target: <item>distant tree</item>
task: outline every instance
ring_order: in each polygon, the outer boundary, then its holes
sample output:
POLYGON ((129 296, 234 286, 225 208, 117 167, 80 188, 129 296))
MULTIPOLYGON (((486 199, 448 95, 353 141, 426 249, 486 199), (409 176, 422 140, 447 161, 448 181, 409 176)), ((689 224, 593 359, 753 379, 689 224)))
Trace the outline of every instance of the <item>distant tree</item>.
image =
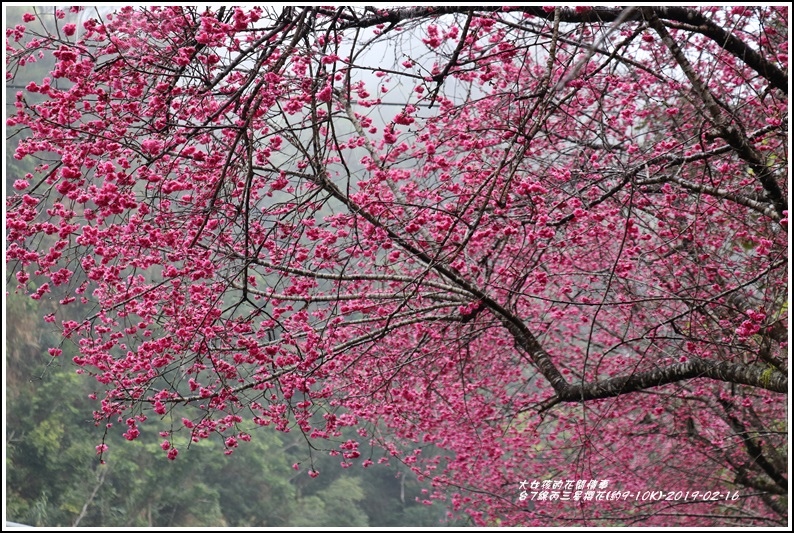
POLYGON ((291 519, 289 525, 293 527, 305 527, 309 526, 328 527, 343 525, 351 527, 365 527, 369 525, 367 515, 356 505, 366 497, 359 480, 354 478, 337 478, 326 490, 322 498, 314 495, 303 499, 298 510, 291 519))
POLYGON ((37 171, 13 177, 14 194, 6 201, 7 261, 20 290, 42 300, 56 287, 70 290, 60 304, 95 306, 81 322, 47 316, 80 351, 73 362, 100 384, 95 424, 135 441, 148 418, 160 417, 170 424, 161 447, 171 460, 187 451, 186 443, 220 435, 228 454, 251 436, 239 427, 243 420, 328 441, 345 465, 369 461, 359 442, 376 445, 434 486, 426 502, 444 498, 479 525, 766 525, 787 523, 787 379, 788 6, 575 8, 569 7, 286 7, 205 9, 173 6, 85 14, 83 23, 65 22, 63 11, 32 12, 7 33, 7 84, 42 56, 58 59, 49 76, 18 90, 6 127, 24 136, 13 157, 36 159, 37 171), (347 426, 357 426, 360 440, 339 438, 347 426), (645 491, 663 491, 664 500, 648 500, 645 491))

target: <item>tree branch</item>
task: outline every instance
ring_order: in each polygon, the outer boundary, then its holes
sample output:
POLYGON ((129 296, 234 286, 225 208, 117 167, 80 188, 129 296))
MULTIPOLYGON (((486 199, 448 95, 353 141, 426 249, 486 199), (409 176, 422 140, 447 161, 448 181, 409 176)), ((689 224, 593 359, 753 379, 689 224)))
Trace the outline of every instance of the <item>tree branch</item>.
POLYGON ((745 446, 746 451, 754 463, 773 480, 776 485, 786 492, 788 488, 788 481, 767 459, 764 455, 761 446, 753 440, 744 424, 730 412, 733 410, 733 405, 719 398, 718 401, 725 411, 727 417, 734 431, 742 440, 745 446))
POLYGON ((99 490, 103 484, 108 471, 108 467, 103 465, 99 466, 99 472, 97 476, 97 483, 94 487, 89 497, 83 506, 80 513, 73 523, 72 527, 77 527, 83 518, 84 518, 89 506, 95 498, 99 490))
POLYGON ((721 361, 712 361, 694 357, 685 362, 672 364, 666 367, 622 377, 618 377, 569 387, 557 394, 560 402, 579 402, 614 397, 642 390, 665 385, 683 380, 698 378, 708 378, 725 382, 743 384, 761 388, 774 392, 786 394, 788 389, 788 377, 773 368, 740 364, 721 361))

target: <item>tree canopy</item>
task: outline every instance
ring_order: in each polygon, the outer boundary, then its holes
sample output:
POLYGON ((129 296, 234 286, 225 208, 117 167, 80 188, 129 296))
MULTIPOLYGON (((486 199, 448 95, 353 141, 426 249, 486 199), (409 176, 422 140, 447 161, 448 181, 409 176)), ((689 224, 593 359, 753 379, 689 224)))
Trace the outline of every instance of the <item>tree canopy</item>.
MULTIPOLYGON (((173 6, 79 12, 79 23, 60 10, 32 11, 7 32, 7 85, 44 56, 57 59, 48 77, 20 86, 5 124, 20 140, 13 157, 36 162, 35 171, 12 177, 14 192, 6 201, 6 259, 17 290, 39 301, 59 294, 57 310, 44 317, 63 337, 49 355, 74 351, 79 373, 95 377, 97 452, 102 458, 110 432, 135 441, 152 417, 165 421, 158 452, 178 462, 190 444, 219 437, 229 455, 256 435, 250 424, 304 434, 308 447, 325 447, 347 467, 388 461, 400 463, 433 486, 425 501, 443 500, 479 525, 766 525, 787 523, 788 261, 788 6, 725 7, 307 7, 197 8, 173 6), (70 305, 87 310, 78 321, 62 314, 70 305)), ((352 502, 362 499, 356 484, 341 480, 331 488, 352 502)), ((311 459, 295 466, 314 478, 320 473, 311 459)), ((351 525, 367 521, 362 513, 350 512, 351 525)))

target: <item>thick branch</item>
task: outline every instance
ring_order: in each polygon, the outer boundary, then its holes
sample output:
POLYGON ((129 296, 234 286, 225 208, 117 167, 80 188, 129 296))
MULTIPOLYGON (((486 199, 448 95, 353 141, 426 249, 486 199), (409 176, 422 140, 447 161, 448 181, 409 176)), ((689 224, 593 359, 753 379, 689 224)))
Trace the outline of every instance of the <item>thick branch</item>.
POLYGON ((741 437, 744 443, 746 451, 754 463, 773 480, 778 487, 785 491, 788 487, 788 482, 784 475, 769 462, 765 456, 761 447, 751 436, 744 424, 736 417, 731 413, 733 406, 728 402, 722 400, 718 400, 724 409, 731 426, 737 435, 741 437))
POLYGON ((563 402, 580 402, 613 397, 693 378, 708 378, 724 382, 742 384, 766 389, 775 392, 785 394, 788 389, 788 377, 771 367, 764 367, 709 360, 698 358, 692 358, 686 362, 673 364, 666 367, 627 376, 613 378, 580 385, 570 386, 561 393, 558 392, 558 401, 563 402))
POLYGON ((748 477, 747 468, 740 465, 731 465, 738 471, 734 482, 756 490, 765 492, 771 495, 784 495, 788 494, 787 486, 782 489, 777 485, 771 482, 762 477, 748 477))

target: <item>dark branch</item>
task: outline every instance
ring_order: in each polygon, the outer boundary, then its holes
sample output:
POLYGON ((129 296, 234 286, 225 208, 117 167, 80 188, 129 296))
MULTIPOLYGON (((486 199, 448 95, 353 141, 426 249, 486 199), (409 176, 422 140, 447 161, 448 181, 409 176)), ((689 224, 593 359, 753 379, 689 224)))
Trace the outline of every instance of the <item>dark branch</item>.
POLYGON ((781 489, 785 491, 788 487, 788 482, 784 475, 775 468, 767 459, 763 453, 760 445, 751 437, 744 424, 730 412, 733 410, 733 405, 725 401, 720 399, 719 402, 725 410, 728 419, 735 433, 742 438, 746 451, 755 464, 759 466, 775 483, 781 489))
POLYGON ((721 361, 714 361, 698 358, 692 358, 686 362, 673 364, 666 367, 627 376, 598 381, 581 385, 571 385, 557 395, 560 402, 580 402, 613 397, 669 384, 684 380, 698 378, 708 378, 721 381, 752 386, 783 394, 788 392, 788 377, 773 368, 740 364, 721 361))

